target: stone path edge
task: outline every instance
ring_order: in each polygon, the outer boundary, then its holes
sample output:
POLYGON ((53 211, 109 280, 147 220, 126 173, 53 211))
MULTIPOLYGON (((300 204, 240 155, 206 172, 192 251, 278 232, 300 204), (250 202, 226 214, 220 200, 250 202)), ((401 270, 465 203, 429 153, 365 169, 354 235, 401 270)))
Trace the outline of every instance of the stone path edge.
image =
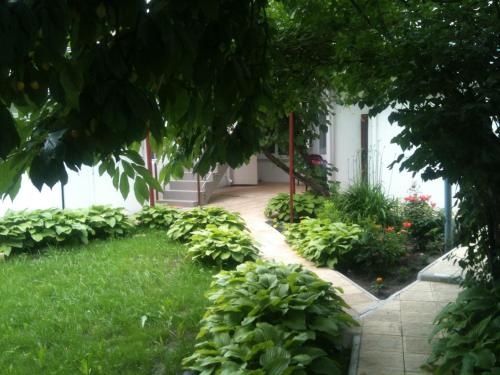
MULTIPOLYGON (((354 286, 360 289, 364 292, 372 297, 375 301, 372 308, 371 306, 364 311, 359 313, 360 316, 372 310, 372 309, 377 307, 382 300, 381 300, 366 289, 342 273, 336 270, 333 270, 336 272, 343 278, 348 282, 354 286)), ((283 234, 278 230, 271 225, 269 225, 266 221, 266 224, 280 235, 283 236, 283 234)), ((317 267, 320 268, 329 269, 331 268, 325 267, 317 267)), ((296 252, 296 251, 292 249, 297 255, 302 256, 296 252)), ((396 295, 399 291, 395 293, 396 295)), ((389 297, 388 298, 392 297, 392 295, 389 297)))

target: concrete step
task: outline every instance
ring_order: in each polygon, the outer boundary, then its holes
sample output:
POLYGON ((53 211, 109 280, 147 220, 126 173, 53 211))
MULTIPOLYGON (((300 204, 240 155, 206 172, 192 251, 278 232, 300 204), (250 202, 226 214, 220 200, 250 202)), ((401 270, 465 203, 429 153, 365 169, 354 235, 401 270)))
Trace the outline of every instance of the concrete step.
POLYGON ((418 273, 417 279, 423 281, 440 282, 445 283, 458 284, 463 280, 464 272, 462 268, 458 265, 458 261, 466 256, 467 249, 464 247, 460 247, 452 250, 442 256, 430 264, 418 273))
MULTIPOLYGON (((197 201, 198 199, 198 194, 197 190, 176 190, 168 189, 163 194, 165 199, 180 200, 188 200, 197 201)), ((202 196, 203 198, 203 193, 202 196)))
POLYGON ((193 207, 198 206, 198 205, 196 201, 189 200, 185 200, 165 199, 161 199, 163 200, 158 200, 157 203, 162 204, 164 204, 175 207, 193 207))
MULTIPOLYGON (((175 190, 197 190, 197 181, 195 180, 183 180, 185 179, 181 180, 170 181, 168 185, 168 189, 175 190)), ((200 183, 200 187, 201 187, 203 183, 201 180, 200 183)))

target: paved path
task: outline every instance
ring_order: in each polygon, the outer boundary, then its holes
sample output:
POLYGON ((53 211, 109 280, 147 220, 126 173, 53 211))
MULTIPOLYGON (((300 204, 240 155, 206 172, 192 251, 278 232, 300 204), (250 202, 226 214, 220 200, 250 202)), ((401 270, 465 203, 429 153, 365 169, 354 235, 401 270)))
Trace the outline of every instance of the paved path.
MULTIPOLYGON (((213 195, 209 205, 221 207, 239 213, 246 222, 249 229, 259 244, 263 258, 270 259, 287 264, 301 264, 306 268, 314 272, 323 279, 330 282, 335 286, 343 289, 344 293, 343 298, 352 307, 351 315, 358 316, 374 307, 380 301, 371 294, 340 273, 330 269, 316 267, 313 263, 302 258, 288 246, 283 235, 267 223, 263 212, 268 200, 279 192, 286 191, 286 185, 280 184, 265 184, 257 187, 251 186, 233 187, 221 189, 213 195)), ((298 186, 296 191, 302 190, 298 186)))
MULTIPOLYGON (((458 266, 446 257, 442 257, 425 269, 420 275, 426 281, 418 280, 400 292, 386 300, 381 301, 340 273, 326 268, 318 268, 292 251, 286 243, 283 235, 267 224, 263 213, 267 201, 279 192, 287 190, 286 184, 266 184, 252 187, 232 187, 221 189, 213 195, 210 205, 223 207, 229 210, 239 212, 246 222, 255 239, 260 243, 263 257, 286 263, 299 263, 325 280, 344 289, 344 298, 351 307, 351 314, 361 321, 359 350, 352 352, 358 357, 351 361, 354 365, 349 375, 402 375, 427 374, 419 368, 430 353, 431 345, 428 340, 436 314, 449 302, 454 300, 459 290, 457 285, 449 284, 460 274, 458 266)), ((456 256, 463 256, 463 250, 456 250, 456 256)))

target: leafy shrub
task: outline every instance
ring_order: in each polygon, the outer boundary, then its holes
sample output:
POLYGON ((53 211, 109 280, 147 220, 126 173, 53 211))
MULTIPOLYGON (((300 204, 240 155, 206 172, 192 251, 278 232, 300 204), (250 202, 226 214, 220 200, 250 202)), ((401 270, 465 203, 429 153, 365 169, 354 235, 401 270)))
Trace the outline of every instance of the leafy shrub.
POLYGON ((401 222, 401 219, 398 201, 397 200, 386 197, 381 186, 377 185, 373 186, 364 182, 358 182, 349 187, 347 191, 342 194, 338 200, 338 208, 354 222, 358 223, 368 220, 373 221, 384 226, 394 226, 401 222))
POLYGON ((412 224, 410 229, 409 227, 410 236, 417 250, 421 252, 432 251, 441 251, 444 246, 444 216, 442 212, 434 209, 433 204, 429 203, 430 196, 426 195, 419 195, 414 193, 404 198, 403 211, 403 215, 406 221, 412 224))
POLYGON ((436 318, 436 326, 433 332, 435 336, 439 337, 433 346, 432 353, 428 360, 428 364, 434 368, 434 374, 440 375, 471 374, 492 375, 500 373, 500 285, 493 286, 474 285, 462 291, 455 302, 444 308, 436 318))
POLYGON ((346 215, 338 209, 338 204, 333 200, 326 200, 320 209, 318 209, 317 218, 322 219, 328 220, 332 222, 344 222, 348 221, 348 215, 346 215))
POLYGON ((392 227, 385 228, 378 224, 369 221, 362 224, 362 232, 358 240, 353 245, 352 251, 348 254, 347 259, 342 259, 342 266, 352 268, 369 270, 377 274, 397 266, 401 258, 407 253, 406 244, 408 236, 404 229, 399 231, 392 227))
POLYGON ((27 251, 44 247, 48 245, 77 242, 87 243, 89 238, 116 236, 123 235, 133 227, 122 208, 113 208, 106 206, 94 206, 88 209, 76 210, 47 209, 43 210, 8 212, 0 221, 0 251, 9 255, 13 249, 21 249, 27 251))
POLYGON ((184 211, 180 211, 180 216, 171 225, 167 232, 167 236, 172 239, 188 242, 193 232, 205 229, 210 224, 217 226, 225 225, 229 228, 233 228, 241 230, 245 230, 246 226, 242 218, 236 213, 229 212, 221 208, 215 207, 208 207, 206 208, 196 208, 184 211))
MULTIPOLYGON (((133 225, 123 208, 115 208, 108 206, 97 205, 89 207, 91 208, 82 211, 85 218, 85 223, 90 227, 92 232, 91 236, 94 237, 103 238, 124 235, 132 229, 133 225)), ((70 215, 72 211, 62 211, 70 215)))
POLYGON ((351 250, 354 243, 358 240, 361 233, 360 227, 355 224, 351 225, 339 222, 333 223, 328 220, 312 219, 304 219, 300 223, 288 224, 284 233, 287 240, 293 248, 307 259, 312 261, 319 266, 327 266, 332 268, 338 263, 339 259, 351 250))
MULTIPOLYGON (((315 217, 325 201, 324 197, 317 196, 311 193, 305 193, 301 194, 295 194, 293 199, 294 205, 294 220, 298 221, 306 217, 315 217)), ((290 222, 290 195, 285 193, 280 193, 269 200, 264 212, 265 216, 272 219, 276 222, 290 222)))
POLYGON ((157 205, 153 207, 148 206, 144 206, 135 216, 138 226, 152 229, 159 228, 163 228, 167 229, 179 218, 180 214, 179 210, 165 205, 157 205))
POLYGON ((219 226, 208 224, 205 229, 193 232, 190 243, 188 253, 194 260, 198 260, 204 263, 217 265, 220 267, 232 267, 243 262, 257 259, 259 251, 254 241, 248 232, 235 228, 230 228, 225 225, 219 226))
POLYGON ((185 367, 206 374, 336 374, 340 373, 341 350, 343 349, 343 334, 347 328, 358 324, 343 310, 348 306, 330 284, 321 280, 311 272, 303 269, 298 265, 280 265, 260 260, 256 263, 248 262, 239 266, 233 271, 224 271, 216 276, 208 295, 211 304, 203 318, 194 354, 184 360, 185 367))

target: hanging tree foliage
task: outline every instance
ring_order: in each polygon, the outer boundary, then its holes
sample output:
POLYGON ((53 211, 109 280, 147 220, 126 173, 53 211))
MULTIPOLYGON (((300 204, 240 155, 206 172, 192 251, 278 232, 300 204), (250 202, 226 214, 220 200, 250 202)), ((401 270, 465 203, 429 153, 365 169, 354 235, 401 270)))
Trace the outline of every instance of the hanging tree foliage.
POLYGON ((146 171, 138 154, 138 144, 150 131, 158 150, 170 155, 172 162, 164 175, 181 173, 183 164, 197 160, 197 170, 202 174, 217 162, 227 162, 233 166, 238 165, 255 151, 259 134, 253 125, 263 97, 262 83, 265 70, 266 19, 263 0, 207 0, 203 1, 133 0, 27 0, 0 2, 0 175, 0 194, 15 196, 23 172, 27 171, 32 182, 38 187, 67 181, 66 167, 77 171, 83 165, 94 165, 102 161, 100 171, 112 174, 115 186, 128 193, 128 177, 136 177, 134 191, 139 198, 147 196, 147 184, 159 187, 146 171), (122 169, 116 168, 118 160, 122 160, 122 169))
POLYGON ((405 152, 398 159, 403 169, 415 172, 423 171, 423 179, 447 178, 460 186, 458 223, 463 245, 471 245, 464 265, 483 266, 484 272, 468 274, 484 281, 500 279, 500 6, 497 1, 466 0, 460 1, 390 1, 364 2, 352 0, 335 2, 335 20, 343 25, 335 41, 336 71, 333 76, 336 87, 344 94, 347 101, 369 105, 372 115, 392 106, 391 120, 396 122, 403 130, 394 140, 405 152))

